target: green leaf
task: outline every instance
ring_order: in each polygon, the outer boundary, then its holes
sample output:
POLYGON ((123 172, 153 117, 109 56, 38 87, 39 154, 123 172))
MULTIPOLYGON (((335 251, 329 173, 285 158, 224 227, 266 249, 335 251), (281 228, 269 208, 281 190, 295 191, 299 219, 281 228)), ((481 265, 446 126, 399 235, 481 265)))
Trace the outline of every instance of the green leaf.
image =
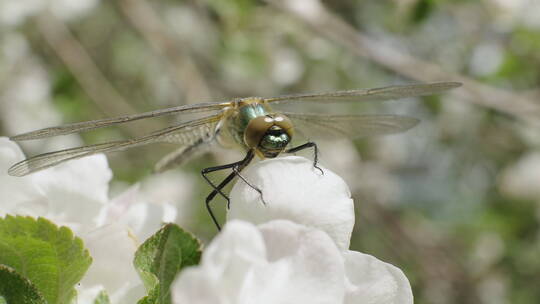
POLYGON ((148 304, 153 303, 166 304, 171 303, 170 286, 176 276, 184 267, 198 264, 201 256, 200 243, 194 236, 174 224, 166 224, 157 232, 143 243, 138 249, 135 255, 134 264, 148 292, 148 296, 140 300, 139 304, 148 304))
POLYGON ((5 265, 0 265, 0 303, 13 303, 36 304, 47 303, 36 287, 27 279, 20 275, 12 268, 5 265))
POLYGON ((91 263, 91 259, 80 238, 74 236, 71 230, 66 227, 58 227, 44 218, 35 219, 30 217, 14 216, 8 216, 0 219, 0 263, 9 266, 22 276, 26 278, 36 287, 47 302, 51 304, 56 303, 60 304, 69 302, 77 294, 73 286, 79 282, 91 263))
POLYGON ((420 23, 426 20, 429 16, 434 8, 435 5, 434 0, 420 0, 416 2, 413 12, 412 17, 412 22, 415 23, 420 23))
POLYGON ((95 299, 93 303, 94 304, 110 304, 110 300, 108 295, 105 290, 102 290, 95 299))
POLYGON ((172 302, 169 300, 171 299, 165 300, 169 302, 160 302, 159 292, 159 288, 155 288, 151 290, 148 295, 137 302, 137 304, 151 304, 164 303, 168 303, 172 302))

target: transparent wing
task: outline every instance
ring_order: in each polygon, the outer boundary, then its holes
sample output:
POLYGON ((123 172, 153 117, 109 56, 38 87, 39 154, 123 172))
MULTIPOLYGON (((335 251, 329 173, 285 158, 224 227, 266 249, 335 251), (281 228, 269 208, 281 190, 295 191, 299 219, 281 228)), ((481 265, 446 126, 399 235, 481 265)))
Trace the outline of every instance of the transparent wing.
POLYGON ((232 103, 229 102, 223 102, 219 103, 203 103, 192 105, 186 105, 136 114, 110 118, 75 123, 41 129, 13 136, 9 139, 16 141, 30 140, 62 135, 95 129, 128 122, 149 118, 181 113, 190 113, 214 111, 220 110, 232 103))
POLYGON ((436 83, 404 85, 391 86, 379 88, 351 90, 333 92, 310 94, 302 94, 282 96, 273 98, 265 98, 267 102, 278 104, 279 103, 304 102, 349 102, 380 101, 437 94, 438 93, 461 86, 461 83, 455 82, 440 82, 436 83))
POLYGON ((42 154, 29 158, 14 165, 7 172, 13 176, 21 176, 53 166, 66 161, 100 153, 119 151, 147 144, 161 142, 170 142, 185 145, 190 145, 202 138, 214 138, 216 126, 222 115, 215 115, 213 116, 204 118, 173 126, 157 131, 145 136, 129 140, 123 140, 91 145, 73 148, 52 152, 42 154))
POLYGON ((367 136, 379 135, 397 133, 405 131, 411 128, 417 124, 420 120, 413 118, 404 116, 392 115, 335 115, 313 114, 287 113, 283 113, 292 120, 296 131, 308 139, 334 139, 345 138, 354 139, 367 136))

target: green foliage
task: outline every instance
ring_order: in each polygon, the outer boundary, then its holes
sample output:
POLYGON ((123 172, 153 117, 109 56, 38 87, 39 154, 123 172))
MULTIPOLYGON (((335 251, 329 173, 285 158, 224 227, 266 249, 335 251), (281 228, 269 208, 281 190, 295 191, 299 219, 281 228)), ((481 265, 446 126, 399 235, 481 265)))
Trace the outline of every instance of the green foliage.
POLYGON ((435 0, 419 0, 415 5, 414 9, 413 9, 411 18, 413 23, 419 23, 425 20, 429 16, 433 9, 435 5, 435 0))
POLYGON ((250 0, 228 1, 211 0, 207 2, 207 5, 213 9, 215 13, 221 17, 220 21, 224 23, 229 28, 236 27, 244 25, 248 23, 252 17, 254 7, 254 1, 250 0))
POLYGON ((540 57, 537 52, 540 48, 540 32, 517 28, 512 35, 511 43, 504 53, 504 59, 502 64, 496 74, 489 78, 488 80, 501 82, 511 79, 519 83, 519 86, 528 87, 535 86, 540 75, 539 69, 531 69, 530 66, 537 66, 540 62, 540 57))
POLYGON ((69 303, 76 294, 74 286, 82 277, 92 262, 88 252, 83 246, 82 240, 74 236, 70 229, 66 227, 58 227, 44 218, 35 219, 30 217, 14 216, 7 216, 0 220, 0 265, 6 265, 13 269, 20 276, 28 280, 48 303, 69 303))
POLYGON ((148 304, 153 303, 166 304, 171 303, 170 286, 178 273, 185 267, 198 264, 201 256, 200 243, 194 236, 174 224, 166 224, 157 232, 140 246, 135 255, 134 264, 148 292, 148 296, 140 300, 138 304, 148 304))
POLYGON ((13 268, 0 264, 0 304, 7 303, 36 304, 47 303, 36 287, 27 279, 16 272, 13 268))
POLYGON ((86 120, 97 117, 101 114, 92 105, 88 100, 88 97, 81 90, 74 76, 64 69, 59 68, 54 75, 56 76, 52 85, 54 97, 53 101, 58 110, 66 117, 70 117, 74 121, 86 120))
POLYGON ((103 289, 98 295, 94 301, 94 304, 110 304, 110 300, 108 295, 103 289))

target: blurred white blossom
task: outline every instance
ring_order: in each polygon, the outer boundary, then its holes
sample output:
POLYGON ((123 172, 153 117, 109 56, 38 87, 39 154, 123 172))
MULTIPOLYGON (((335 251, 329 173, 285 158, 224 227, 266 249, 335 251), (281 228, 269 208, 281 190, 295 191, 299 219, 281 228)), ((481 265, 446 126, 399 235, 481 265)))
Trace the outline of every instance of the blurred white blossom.
POLYGON ((470 258, 468 267, 473 271, 478 274, 484 273, 491 267, 495 264, 499 262, 504 255, 506 249, 504 241, 500 235, 496 233, 492 232, 486 232, 479 236, 474 245, 475 245, 470 258))
POLYGON ((498 22, 506 27, 512 26, 515 24, 520 24, 536 29, 540 28, 540 18, 537 17, 540 15, 540 1, 534 0, 491 0, 491 1, 497 9, 498 17, 498 22))
MULTIPOLYGON (((40 126, 44 123, 59 123, 59 114, 52 109, 50 97, 51 84, 47 73, 31 56, 26 64, 21 64, 16 68, 17 72, 9 75, 9 86, 0 94, 1 101, 0 105, 2 110, 3 123, 9 131, 17 132, 24 131, 40 126)), ((18 43, 18 41, 13 41, 13 43, 18 43)))
MULTIPOLYGON (((29 48, 28 43, 25 37, 15 32, 10 32, 0 38, 0 81, 3 85, 0 91, 0 120, 1 126, 7 133, 11 135, 61 123, 61 118, 58 112, 53 106, 51 94, 51 78, 46 70, 42 65, 40 59, 33 54, 29 48)), ((41 141, 24 142, 24 147, 31 151, 41 151, 64 145, 77 145, 81 143, 77 135, 68 135, 59 137, 48 138, 41 141)))
POLYGON ((499 177, 499 187, 503 193, 513 197, 523 199, 540 200, 540 152, 532 152, 525 155, 516 162, 503 170, 499 177))
POLYGON ((291 85, 298 81, 302 76, 305 69, 301 58, 298 53, 294 50, 289 48, 281 48, 274 52, 272 60, 273 62, 271 71, 271 75, 274 82, 280 85, 286 86, 291 85))
POLYGON ((0 0, 0 24, 8 26, 16 26, 23 23, 28 18, 38 15, 44 11, 48 11, 65 20, 71 20, 80 17, 95 7, 99 0, 79 0, 75 1, 71 0, 0 0))
POLYGON ((285 6, 292 11, 300 15, 305 18, 313 20, 321 17, 321 15, 324 11, 321 2, 318 0, 307 0, 285 1, 282 0, 277 2, 285 6))
POLYGON ((483 76, 488 76, 497 72, 503 62, 504 58, 504 51, 503 47, 499 44, 493 43, 485 43, 477 45, 474 49, 470 61, 470 66, 471 74, 482 77, 483 76))
POLYGON ((508 282, 507 278, 503 276, 499 273, 495 272, 488 276, 481 277, 481 281, 479 283, 477 288, 477 292, 482 303, 497 304, 504 304, 515 303, 515 301, 510 300, 509 294, 511 294, 510 286, 512 286, 512 282, 508 282))
POLYGON ((10 166, 25 157, 17 145, 6 138, 0 138, 0 192, 3 196, 0 212, 0 217, 8 214, 17 215, 40 216, 48 219, 59 225, 67 226, 83 239, 93 258, 93 262, 78 288, 81 295, 78 303, 92 303, 95 295, 102 289, 106 289, 114 303, 133 303, 144 294, 144 288, 132 265, 133 256, 139 243, 160 227, 163 219, 174 220, 174 210, 172 218, 170 212, 175 209, 165 204, 151 206, 139 195, 137 185, 111 201, 108 196, 108 185, 112 177, 112 173, 108 166, 105 156, 101 154, 72 161, 23 177, 8 176, 7 171, 10 166))

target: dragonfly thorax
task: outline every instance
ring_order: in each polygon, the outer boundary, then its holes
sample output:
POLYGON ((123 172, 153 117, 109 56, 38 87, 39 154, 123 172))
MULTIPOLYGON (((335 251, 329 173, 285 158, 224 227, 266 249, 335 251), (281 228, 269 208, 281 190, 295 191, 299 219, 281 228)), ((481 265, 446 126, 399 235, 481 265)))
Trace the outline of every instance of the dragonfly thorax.
POLYGON ((293 126, 291 121, 286 116, 279 114, 268 114, 266 115, 253 118, 248 124, 244 133, 244 141, 247 147, 253 149, 263 158, 273 158, 279 155, 286 147, 292 139, 293 131, 293 126))

